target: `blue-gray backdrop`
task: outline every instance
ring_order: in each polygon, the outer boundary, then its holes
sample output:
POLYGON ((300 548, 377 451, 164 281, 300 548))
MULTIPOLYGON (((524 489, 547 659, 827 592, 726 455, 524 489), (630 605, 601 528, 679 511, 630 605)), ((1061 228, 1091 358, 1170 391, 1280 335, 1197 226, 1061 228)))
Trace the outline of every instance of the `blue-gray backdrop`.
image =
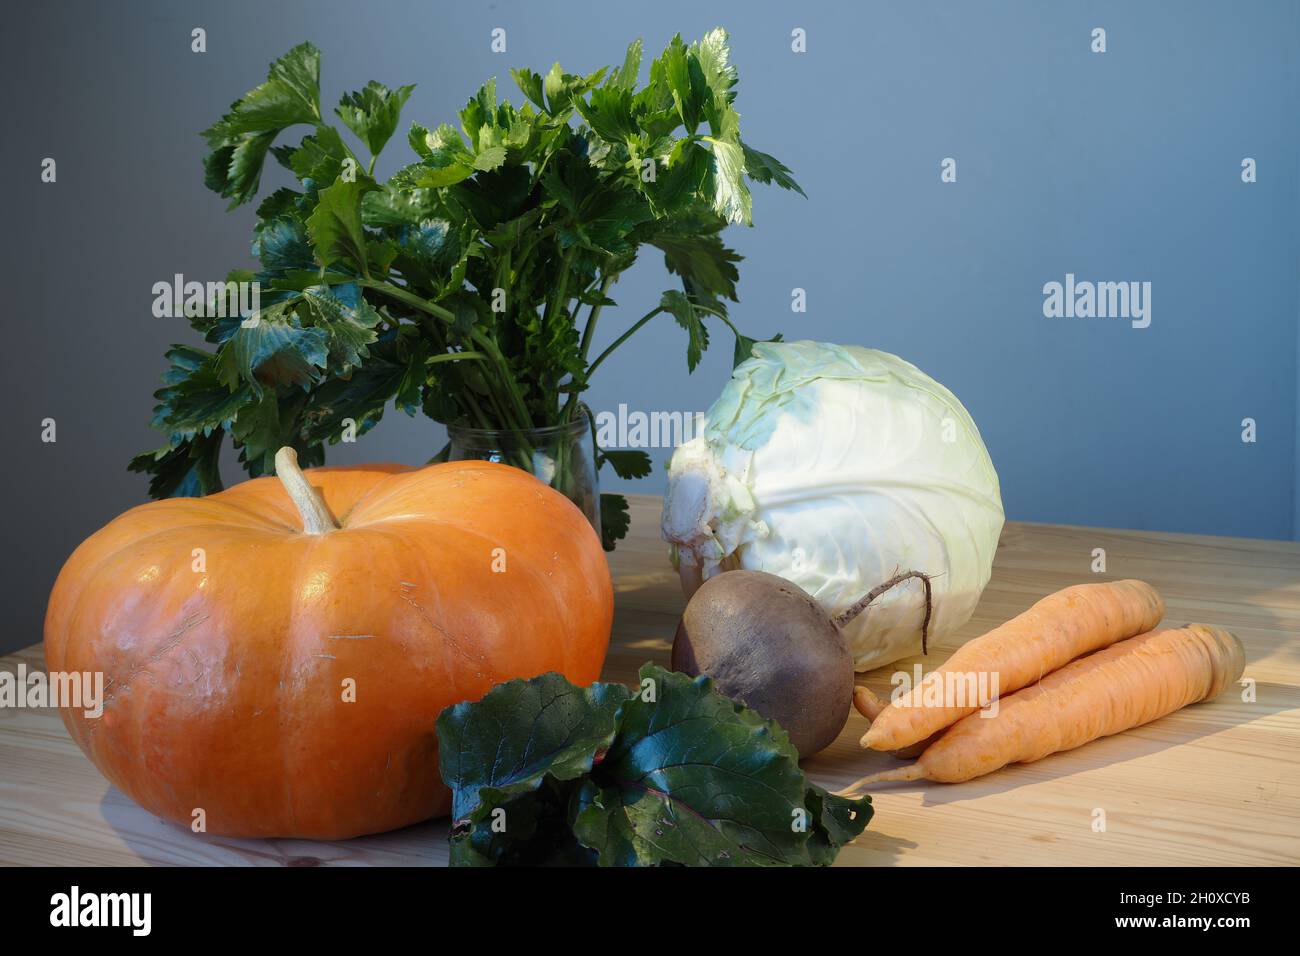
MULTIPOLYGON (((507 2, 64 2, 11 11, 0 45, 7 98, 3 171, 10 190, 3 251, 6 268, 4 483, 9 544, 4 553, 7 619, 0 650, 37 641, 46 594, 61 562, 81 538, 145 495, 145 480, 123 470, 131 453, 159 443, 147 424, 166 345, 194 339, 182 321, 151 317, 151 285, 178 272, 210 279, 247 263, 252 205, 231 214, 201 184, 199 131, 265 74, 266 63, 305 38, 323 48, 323 102, 372 79, 418 85, 405 116, 430 124, 451 118, 481 81, 519 64, 584 72, 620 59, 626 42, 639 35, 655 51, 679 30, 688 40, 719 24, 731 31, 746 138, 792 166, 809 198, 757 186, 753 229, 733 228, 727 238, 745 257, 735 318, 758 338, 774 334, 865 344, 899 353, 954 389, 979 423, 1000 475, 1009 518, 1278 538, 1300 532, 1297 486, 1297 312, 1300 5, 1288 2, 1008 3, 507 2), (1044 318, 1042 286, 1069 273, 1091 281, 1150 281, 1151 327, 1136 330, 1123 320, 1044 318), (39 181, 43 157, 58 159, 57 183, 39 181), (57 419, 58 443, 41 443, 40 420, 57 419), (207 53, 191 53, 190 30, 207 29, 207 53), (941 183, 940 162, 956 159, 957 182, 941 183), (793 288, 806 289, 807 312, 791 312, 793 288), (507 52, 491 51, 491 30, 505 28, 507 52), (1258 182, 1242 182, 1244 158, 1256 160, 1258 182), (1092 30, 1106 29, 1106 53, 1093 53, 1092 30), (806 53, 791 51, 793 29, 806 30, 806 53), (1257 441, 1242 442, 1244 418, 1256 421, 1257 441)), ((667 320, 647 328, 603 370, 589 400, 594 409, 704 410, 730 371, 727 336, 688 377, 681 331, 667 320)), ((358 445, 331 450, 331 461, 424 460, 443 443, 439 426, 394 412, 358 445)), ((648 255, 613 293, 622 308, 602 321, 603 346, 671 284, 657 256, 648 255)), ((408 159, 399 136, 380 165, 383 175, 408 159)), ((661 471, 627 489, 660 491, 661 471)))

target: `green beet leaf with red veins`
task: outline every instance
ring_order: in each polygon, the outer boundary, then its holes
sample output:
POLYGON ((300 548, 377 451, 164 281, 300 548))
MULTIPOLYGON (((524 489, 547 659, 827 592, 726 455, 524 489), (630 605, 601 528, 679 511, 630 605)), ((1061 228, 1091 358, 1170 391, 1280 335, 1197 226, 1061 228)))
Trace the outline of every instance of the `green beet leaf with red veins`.
MULTIPOLYGON (((394 137, 413 87, 389 88, 376 82, 344 96, 328 122, 319 102, 320 52, 305 42, 273 63, 266 82, 247 93, 208 131, 204 183, 236 207, 256 198, 268 155, 290 172, 299 186, 273 190, 258 205, 252 248, 262 268, 230 273, 229 281, 258 281, 262 304, 254 317, 188 318, 210 347, 173 346, 152 423, 169 437, 165 446, 133 458, 130 469, 150 474, 152 496, 203 495, 220 489, 217 457, 228 434, 250 476, 269 474, 276 449, 290 444, 306 466, 324 463, 325 446, 371 429, 389 405, 443 422, 493 429, 546 427, 565 423, 582 413, 580 396, 609 354, 649 321, 669 315, 686 331, 688 371, 709 345, 709 323, 718 322, 734 333, 738 363, 754 343, 731 324, 725 303, 736 300, 739 256, 719 238, 728 223, 751 224, 750 180, 803 192, 782 162, 742 141, 735 106, 737 76, 722 29, 688 45, 678 35, 649 67, 647 84, 640 86, 642 43, 631 43, 621 65, 586 75, 518 69, 511 73, 526 100, 518 106, 498 98, 495 79, 482 86, 460 113, 460 126, 411 124, 406 137, 413 159, 384 182, 374 177, 375 158, 394 137), (614 284, 646 245, 656 248, 679 283, 595 356, 591 345, 614 284), (309 127, 297 145, 275 143, 287 129, 309 127)), ((597 449, 597 463, 626 478, 647 474, 651 465, 645 452, 597 449)), ((609 494, 600 502, 607 549, 627 530, 626 500, 609 494)))
POLYGON ((458 704, 443 711, 437 722, 441 775, 453 793, 450 859, 452 865, 754 866, 824 866, 863 831, 873 814, 870 797, 845 798, 808 782, 798 765, 798 754, 780 725, 714 690, 709 677, 692 678, 647 663, 634 690, 603 682, 581 689, 555 673, 499 684, 478 702, 458 704))

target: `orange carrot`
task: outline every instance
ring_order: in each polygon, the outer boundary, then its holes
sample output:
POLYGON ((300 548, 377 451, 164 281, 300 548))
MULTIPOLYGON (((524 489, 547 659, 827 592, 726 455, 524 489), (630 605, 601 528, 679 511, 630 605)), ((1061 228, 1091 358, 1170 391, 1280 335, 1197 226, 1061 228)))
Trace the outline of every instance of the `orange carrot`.
POLYGON ((854 687, 853 702, 860 714, 873 722, 888 705, 865 686, 858 685, 854 687))
MULTIPOLYGON (((855 687, 853 699, 854 704, 859 713, 870 721, 874 721, 889 705, 864 686, 859 685, 855 687)), ((900 759, 912 759, 917 757, 943 733, 940 731, 925 740, 899 750, 889 751, 890 755, 900 759)))
POLYGON ((963 686, 971 686, 981 676, 994 694, 1009 694, 1032 683, 1078 657, 1154 628, 1164 615, 1164 602, 1154 588, 1142 581, 1124 580, 1118 582, 1074 585, 1046 597, 1020 615, 962 646, 946 661, 878 714, 860 743, 872 749, 894 751, 919 743, 978 709, 984 702, 971 693, 963 700, 952 699, 953 680, 966 679, 963 686))
POLYGON ((954 725, 913 764, 864 778, 850 790, 878 782, 924 780, 947 783, 967 781, 1013 763, 1028 763, 1149 722, 1196 702, 1211 699, 1242 677, 1245 653, 1238 637, 1206 625, 1191 624, 1182 628, 1153 631, 1121 642, 1069 664, 1043 678, 1040 682, 1001 699, 996 717, 971 714, 954 725))

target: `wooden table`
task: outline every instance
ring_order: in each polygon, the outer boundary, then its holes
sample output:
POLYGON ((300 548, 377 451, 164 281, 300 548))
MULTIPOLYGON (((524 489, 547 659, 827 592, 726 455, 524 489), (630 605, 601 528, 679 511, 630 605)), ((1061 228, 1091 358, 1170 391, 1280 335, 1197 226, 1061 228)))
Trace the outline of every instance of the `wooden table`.
MULTIPOLYGON (((1169 622, 1206 622, 1233 630, 1247 646, 1246 676, 1255 682, 1255 701, 1243 703, 1238 690, 1136 730, 962 785, 905 784, 875 794, 876 815, 867 831, 839 856, 838 865, 1019 864, 1040 865, 1199 865, 1300 864, 1300 543, 1010 523, 1003 533, 993 578, 970 624, 932 650, 925 664, 932 668, 958 645, 1021 611, 1045 594, 1071 583, 1100 579, 1090 571, 1093 548, 1105 548, 1108 578, 1139 577, 1155 584, 1167 599, 1169 622), (1105 831, 1094 827, 1104 813, 1105 831)), ((440 864, 446 861, 446 823, 435 822, 380 836, 334 843, 287 840, 237 840, 193 834, 144 812, 109 785, 71 742, 53 710, 0 709, 0 864, 265 864, 440 864)), ((612 556, 618 606, 605 678, 628 681, 646 659, 664 663, 683 600, 658 535, 658 498, 634 496, 632 533, 612 556)), ((888 756, 862 752, 856 742, 866 725, 855 713, 836 744, 804 765, 816 782, 833 789, 895 762, 888 756)), ((43 667, 40 645, 0 659, 0 669, 43 667)), ((888 674, 916 662, 908 660, 858 678, 880 694, 889 692, 888 674)))

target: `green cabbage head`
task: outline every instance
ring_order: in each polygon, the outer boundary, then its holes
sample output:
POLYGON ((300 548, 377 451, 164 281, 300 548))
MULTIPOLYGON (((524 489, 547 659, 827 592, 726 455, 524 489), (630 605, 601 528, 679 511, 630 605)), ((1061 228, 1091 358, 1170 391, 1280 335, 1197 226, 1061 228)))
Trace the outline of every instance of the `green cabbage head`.
MULTIPOLYGON (((895 354, 859 347, 800 341, 757 344, 706 414, 700 434, 677 448, 670 464, 662 527, 688 595, 706 578, 730 569, 761 570, 787 578, 809 593, 833 616, 900 571, 917 570, 932 576, 931 642, 954 632, 969 620, 988 580, 1004 517, 998 477, 972 417, 949 390, 895 354)), ((925 603, 923 582, 914 578, 890 589, 843 629, 858 670, 868 670, 920 652, 925 603)))

